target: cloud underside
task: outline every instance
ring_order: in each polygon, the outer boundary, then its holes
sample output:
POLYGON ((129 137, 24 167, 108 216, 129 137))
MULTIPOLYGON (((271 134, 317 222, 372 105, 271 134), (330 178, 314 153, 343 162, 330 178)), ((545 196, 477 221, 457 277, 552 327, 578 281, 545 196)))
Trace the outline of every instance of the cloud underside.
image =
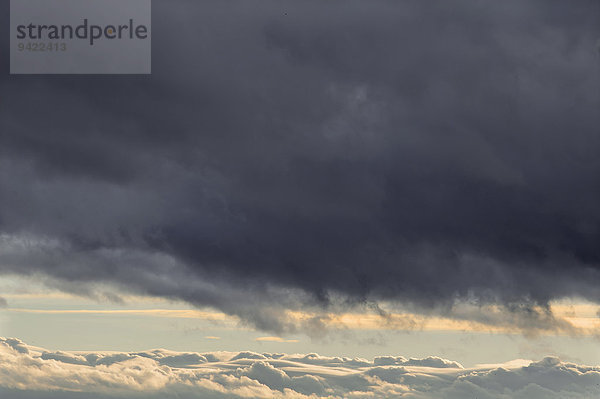
POLYGON ((186 353, 158 350, 131 353, 55 352, 30 346, 16 339, 1 338, 0 343, 0 394, 13 398, 44 398, 103 399, 128 397, 135 398, 324 398, 404 397, 409 398, 459 398, 474 397, 494 399, 537 398, 591 398, 600 395, 600 368, 583 366, 562 362, 556 358, 547 358, 538 362, 519 362, 465 369, 458 363, 435 357, 423 359, 407 359, 400 356, 383 356, 370 360, 340 357, 326 357, 315 354, 295 355, 246 352, 186 353))
MULTIPOLYGON (((547 306, 552 299, 576 296, 599 302, 600 185, 599 84, 597 1, 580 0, 576 5, 556 0, 460 1, 451 2, 344 2, 342 13, 335 2, 266 1, 256 6, 243 2, 159 2, 154 6, 153 73, 150 77, 11 77, 1 64, 0 87, 4 99, 0 111, 0 272, 47 276, 53 285, 72 292, 91 295, 97 283, 110 283, 125 292, 179 299, 236 315, 264 330, 292 330, 280 316, 283 311, 322 309, 335 312, 385 302, 413 306, 412 310, 480 320, 485 313, 458 314, 453 304, 462 301, 484 306, 496 304, 508 312, 501 324, 557 326, 547 306)), ((6 23, 8 4, 3 4, 2 19, 6 23)))

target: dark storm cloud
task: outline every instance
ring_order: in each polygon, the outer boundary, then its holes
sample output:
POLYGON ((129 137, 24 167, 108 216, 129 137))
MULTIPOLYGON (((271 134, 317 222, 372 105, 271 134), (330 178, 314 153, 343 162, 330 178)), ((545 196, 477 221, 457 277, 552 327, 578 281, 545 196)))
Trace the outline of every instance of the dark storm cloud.
POLYGON ((153 76, 7 76, 6 61, 2 65, 0 119, 0 258, 3 270, 23 273, 42 272, 67 282, 110 281, 138 291, 216 306, 267 328, 278 318, 252 304, 275 302, 285 308, 328 302, 330 293, 342 294, 350 303, 385 299, 425 306, 443 306, 460 297, 483 303, 499 301, 522 310, 521 302, 544 305, 550 299, 576 295, 599 301, 600 227, 599 23, 600 6, 594 1, 514 1, 392 2, 192 2, 154 2, 153 76), (269 286, 295 289, 293 298, 270 293, 269 286))

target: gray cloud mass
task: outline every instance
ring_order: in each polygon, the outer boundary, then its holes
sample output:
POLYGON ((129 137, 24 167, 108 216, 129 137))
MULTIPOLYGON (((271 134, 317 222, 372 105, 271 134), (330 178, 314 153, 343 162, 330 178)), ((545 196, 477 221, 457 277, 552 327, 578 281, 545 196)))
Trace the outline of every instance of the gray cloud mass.
MULTIPOLYGON (((76 290, 96 282, 109 282, 135 292, 183 299, 198 305, 209 305, 240 316, 263 329, 286 330, 275 308, 271 314, 265 305, 287 309, 331 306, 331 295, 340 295, 350 304, 385 300, 430 309, 462 298, 487 303, 544 305, 552 299, 575 295, 598 302, 600 251, 600 116, 599 3, 591 0, 435 1, 335 1, 193 2, 175 1, 153 3, 153 74, 149 76, 9 76, 5 59, 0 67, 0 268, 4 273, 45 274, 76 290)), ((1 24, 8 25, 7 2, 2 2, 1 24)))

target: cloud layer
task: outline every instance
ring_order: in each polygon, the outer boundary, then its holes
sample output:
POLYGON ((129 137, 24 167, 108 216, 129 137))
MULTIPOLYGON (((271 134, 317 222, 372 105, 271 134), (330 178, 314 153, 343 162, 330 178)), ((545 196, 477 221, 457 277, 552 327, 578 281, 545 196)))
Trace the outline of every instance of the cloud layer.
POLYGON ((289 398, 365 398, 369 397, 438 398, 468 398, 473 397, 493 399, 538 398, 592 398, 600 396, 600 368, 583 366, 562 362, 556 358, 546 358, 538 362, 523 361, 465 369, 458 363, 435 357, 423 359, 407 359, 400 356, 383 356, 371 360, 320 356, 316 354, 295 355, 246 352, 234 353, 182 353, 163 350, 130 353, 54 352, 28 345, 14 338, 0 338, 0 394, 13 398, 142 398, 289 398))
MULTIPOLYGON (((557 0, 459 1, 452 2, 266 1, 260 3, 157 1, 154 6, 152 77, 20 77, 7 75, 5 62, 0 68, 0 87, 4 100, 0 107, 0 271, 49 275, 66 290, 87 293, 96 282, 110 282, 127 291, 182 299, 238 315, 260 328, 281 331, 287 328, 279 310, 389 301, 450 313, 455 300, 500 304, 510 311, 553 322, 543 309, 550 299, 579 295, 598 302, 600 251, 599 73, 597 1, 579 0, 576 5, 557 0)), ((2 24, 7 23, 7 4, 2 3, 2 24)))

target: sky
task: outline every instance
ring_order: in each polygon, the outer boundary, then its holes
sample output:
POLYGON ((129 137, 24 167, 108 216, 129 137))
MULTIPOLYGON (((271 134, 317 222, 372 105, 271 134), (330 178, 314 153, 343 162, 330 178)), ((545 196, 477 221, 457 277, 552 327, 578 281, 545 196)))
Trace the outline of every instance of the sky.
MULTIPOLYGON (((152 75, 9 76, 6 56, 0 62, 0 330, 7 364, 50 361, 47 385, 24 382, 10 372, 0 383, 12 396, 81 387, 81 398, 139 389, 110 382, 118 367, 148 367, 169 378, 152 392, 173 392, 199 384, 217 395, 273 396, 290 389, 299 395, 347 395, 382 388, 389 397, 417 395, 423 383, 373 373, 407 370, 405 361, 375 364, 377 355, 461 363, 451 376, 428 370, 408 372, 448 382, 423 395, 454 397, 464 384, 487 397, 533 397, 551 392, 593 397, 594 391, 571 391, 578 381, 550 384, 543 378, 576 367, 583 380, 595 381, 599 363, 600 255, 600 4, 593 0, 322 1, 157 0, 152 3, 152 75), (293 364, 282 366, 264 352, 367 359, 340 373, 367 373, 369 383, 333 382, 312 369, 295 376, 293 364), (213 371, 190 377, 185 370, 145 355, 157 347, 188 354, 223 353, 213 371), (101 382, 85 383, 99 369, 95 363, 44 359, 44 353, 117 351, 128 355, 101 382), (298 377, 325 384, 323 388, 298 388, 288 380, 298 377), (259 369, 287 380, 284 384, 247 376, 259 369), (504 366, 512 375, 493 381, 487 364, 504 366), (246 351, 261 355, 241 364, 235 355, 246 351), (81 381, 65 381, 74 366, 81 381), (513 391, 503 394, 497 384, 513 391)), ((8 1, 0 4, 0 25, 8 26, 8 1)), ((8 40, 0 40, 0 54, 8 53, 8 40)))

